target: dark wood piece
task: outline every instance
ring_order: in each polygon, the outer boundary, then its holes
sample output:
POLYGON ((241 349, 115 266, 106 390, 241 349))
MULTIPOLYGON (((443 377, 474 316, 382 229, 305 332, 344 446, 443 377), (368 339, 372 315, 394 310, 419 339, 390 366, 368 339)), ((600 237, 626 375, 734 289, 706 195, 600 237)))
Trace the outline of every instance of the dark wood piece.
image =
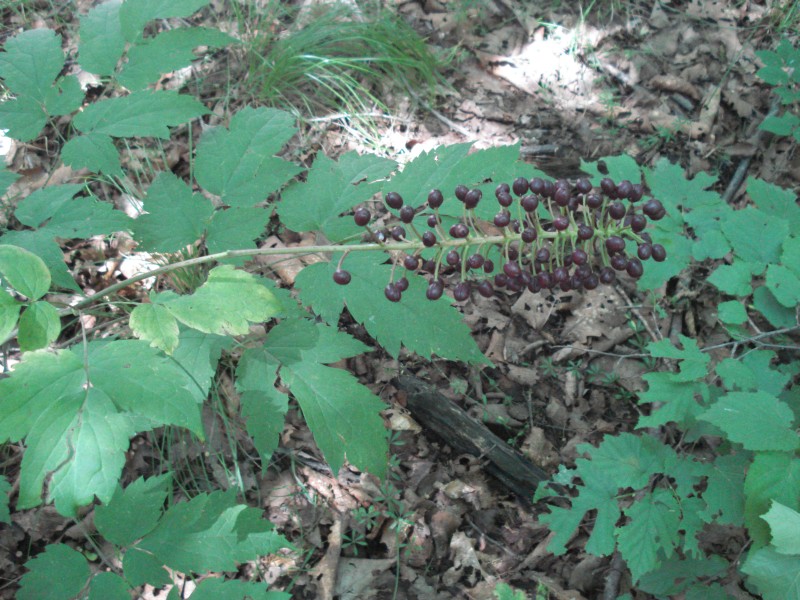
POLYGON ((548 473, 525 458, 488 429, 484 424, 470 416, 439 392, 415 377, 405 375, 398 378, 399 388, 407 394, 407 406, 415 419, 425 428, 439 436, 444 442, 458 452, 471 454, 481 459, 485 465, 486 470, 520 498, 531 504, 535 490, 540 482, 551 478, 548 473))

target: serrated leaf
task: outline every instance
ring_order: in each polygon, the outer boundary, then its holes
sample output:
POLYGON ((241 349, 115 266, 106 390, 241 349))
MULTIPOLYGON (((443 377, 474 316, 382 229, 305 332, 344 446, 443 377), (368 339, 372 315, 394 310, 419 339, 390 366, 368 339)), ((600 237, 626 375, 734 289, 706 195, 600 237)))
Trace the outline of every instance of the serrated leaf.
POLYGON ((95 507, 95 524, 104 538, 121 547, 129 546, 153 530, 161 517, 164 504, 170 491, 171 476, 168 472, 160 476, 145 479, 140 477, 123 489, 118 486, 108 503, 95 507))
MULTIPOLYGON (((210 253, 214 253, 232 249, 247 249, 256 247, 255 240, 262 236, 270 219, 270 211, 263 208, 246 207, 248 208, 233 207, 225 210, 219 210, 214 213, 206 232, 205 244, 210 253)), ((247 262, 243 257, 241 263, 247 262)))
POLYGON ((0 288, 0 343, 7 339, 17 325, 19 314, 23 304, 14 299, 10 294, 0 288))
POLYGON ((784 306, 788 308, 795 308, 800 302, 800 281, 795 272, 783 265, 770 264, 767 268, 766 279, 766 284, 769 289, 777 300, 784 306))
POLYGON ((730 392, 723 396, 709 409, 697 418, 713 423, 724 431, 732 441, 742 444, 745 449, 758 451, 783 450, 792 451, 800 447, 800 439, 792 426, 794 416, 789 406, 762 390, 755 392, 730 392))
POLYGON ((90 585, 88 600, 130 600, 130 591, 128 585, 122 577, 112 572, 99 572, 92 579, 90 585))
POLYGON ((781 219, 751 207, 747 207, 741 210, 735 211, 722 223, 722 230, 731 243, 737 256, 747 262, 759 266, 758 273, 768 264, 779 260, 781 246, 788 235, 788 224, 781 219))
POLYGON ((119 154, 110 136, 98 133, 90 133, 73 137, 62 147, 61 158, 65 165, 69 165, 75 169, 85 168, 93 172, 119 176, 123 175, 119 154))
POLYGON ((387 176, 397 166, 394 161, 371 155, 360 155, 355 152, 348 152, 335 161, 323 155, 318 155, 304 183, 295 183, 282 192, 282 198, 277 208, 283 224, 294 231, 322 231, 330 241, 337 242, 362 229, 354 223, 351 216, 342 218, 340 215, 360 203, 369 200, 384 183, 376 181, 387 176))
POLYGON ((647 348, 651 355, 655 357, 680 360, 679 372, 671 374, 675 381, 692 381, 707 375, 710 356, 699 349, 696 340, 687 336, 679 335, 679 340, 684 349, 674 346, 671 341, 666 339, 648 344, 647 348))
POLYGON ((57 185, 48 186, 35 191, 22 200, 17 206, 14 215, 21 223, 33 228, 37 228, 41 226, 67 202, 83 189, 84 185, 76 184, 57 185))
POLYGON ((599 180, 606 176, 617 182, 624 180, 628 180, 634 183, 638 183, 641 179, 641 168, 633 157, 624 154, 604 158, 600 160, 592 162, 588 162, 581 160, 581 171, 589 174, 597 185, 599 185, 599 180), (600 162, 604 168, 604 172, 600 170, 600 162))
POLYGON ((123 570, 125 577, 131 585, 138 586, 147 583, 156 587, 160 587, 174 583, 168 572, 164 569, 162 560, 152 554, 133 547, 126 552, 123 558, 123 570))
POLYGON ((27 573, 20 579, 20 587, 16 597, 20 600, 70 600, 78 595, 85 585, 91 574, 89 566, 83 555, 65 544, 49 544, 44 551, 26 563, 27 573))
POLYGON ((187 66, 196 58, 193 51, 197 46, 205 46, 216 48, 224 46, 236 41, 234 38, 218 30, 204 27, 187 27, 163 31, 152 38, 143 40, 132 47, 127 54, 127 61, 116 77, 119 83, 131 90, 142 89, 157 81, 161 74, 172 72, 187 66))
POLYGON ((748 321, 747 313, 741 302, 737 301, 726 301, 720 303, 717 307, 717 314, 720 321, 726 324, 739 325, 748 321))
POLYGON ((800 117, 788 112, 781 115, 767 115, 758 127, 760 129, 776 135, 785 136, 791 135, 800 125, 800 117))
POLYGON ((17 96, 26 97, 41 104, 45 102, 53 82, 64 65, 64 56, 61 46, 61 36, 49 29, 42 28, 25 31, 7 40, 5 44, 5 52, 0 53, 0 78, 4 79, 5 86, 17 96))
POLYGON ((312 306, 317 313, 329 323, 336 323, 344 306, 391 355, 397 357, 402 346, 426 358, 436 355, 442 358, 477 363, 487 362, 472 338, 458 311, 445 300, 430 302, 425 295, 425 282, 417 276, 409 277, 410 286, 399 303, 392 303, 385 299, 383 289, 390 277, 392 266, 383 263, 387 258, 382 254, 365 252, 349 255, 342 266, 352 273, 351 284, 339 287, 332 279, 339 257, 333 256, 330 263, 317 263, 304 268, 296 278, 296 285, 300 290, 300 297, 304 304, 312 306))
POLYGON ((9 506, 9 494, 11 490, 11 485, 4 476, 0 476, 0 523, 10 524, 11 522, 9 506))
POLYGON ((111 204, 99 201, 95 196, 79 197, 62 205, 53 215, 49 221, 42 229, 55 237, 70 239, 84 238, 96 235, 105 235, 129 229, 131 220, 125 213, 119 210, 115 210, 111 204))
POLYGON ((145 137, 149 136, 165 139, 169 138, 169 127, 179 125, 208 113, 207 109, 193 97, 166 90, 152 91, 148 90, 131 93, 127 96, 108 99, 90 104, 72 120, 74 125, 82 133, 102 133, 115 137, 145 137))
POLYGON ((722 525, 727 524, 739 527, 743 525, 745 500, 744 489, 744 478, 747 467, 752 457, 749 452, 739 452, 735 454, 717 456, 710 468, 703 497, 706 507, 698 514, 704 521, 709 522, 713 520, 722 525))
POLYGON ((779 554, 791 554, 800 555, 800 513, 778 502, 773 501, 769 511, 761 517, 770 525, 772 537, 772 545, 779 554))
POLYGON ((7 130, 6 136, 24 142, 36 139, 47 121, 46 115, 40 106, 35 101, 24 97, 0 101, 0 128, 7 130))
POLYGON ((182 328, 179 338, 179 345, 173 353, 171 358, 185 371, 191 380, 197 396, 200 401, 207 397, 213 378, 217 371, 217 366, 223 350, 229 349, 234 343, 234 339, 230 337, 204 333, 193 329, 182 328))
POLYGON ((44 107, 48 115, 53 116, 67 115, 77 110, 81 107, 85 95, 76 76, 72 75, 59 78, 51 88, 45 100, 44 107))
POLYGON ((67 268, 62 250, 47 230, 23 230, 7 232, 0 238, 0 242, 21 247, 31 252, 37 256, 44 262, 50 273, 53 285, 78 292, 81 291, 67 268))
POLYGON ((698 398, 707 398, 707 386, 691 381, 679 381, 674 378, 674 373, 667 372, 645 373, 642 377, 647 383, 649 388, 644 392, 640 393, 638 401, 641 404, 657 404, 658 408, 653 408, 650 415, 641 415, 636 425, 637 429, 660 426, 673 422, 684 428, 692 427, 697 416, 703 412, 703 406, 698 402, 698 398))
POLYGON ((637 589, 653 595, 658 598, 674 596, 686 591, 692 584, 702 577, 704 589, 708 587, 705 579, 721 575, 729 567, 729 563, 720 556, 712 555, 707 558, 697 559, 692 559, 673 557, 662 562, 658 569, 642 576, 637 585, 637 589))
POLYGON ((119 18, 125 39, 130 42, 135 41, 141 34, 146 23, 154 19, 162 19, 174 17, 187 17, 208 4, 208 0, 127 0, 123 5, 120 11, 119 18))
POLYGON ((61 323, 57 309, 47 302, 38 301, 30 304, 20 317, 18 339, 20 349, 24 352, 46 347, 56 340, 61 331, 61 323))
POLYGON ((747 182, 747 193, 753 201, 757 208, 768 214, 778 217, 788 222, 790 231, 796 232, 800 226, 800 209, 795 200, 795 194, 789 189, 783 189, 772 183, 751 176, 747 182))
POLYGON ((747 580, 749 584, 755 585, 763 600, 786 600, 800 598, 800 556, 779 554, 772 546, 749 551, 747 559, 741 568, 742 572, 748 575, 747 580))
POLYGON ((50 274, 45 264, 38 256, 20 247, 5 244, 0 246, 0 274, 4 280, 16 290, 33 301, 43 296, 49 289, 51 281, 50 274))
POLYGON ((730 245, 727 239, 720 231, 714 229, 709 231, 703 232, 699 239, 695 241, 692 247, 692 257, 697 261, 702 261, 709 258, 716 259, 723 258, 730 250, 730 245))
POLYGON ((792 270, 796 276, 800 276, 800 237, 789 237, 783 244, 781 259, 783 265, 792 270))
POLYGON ((788 453, 776 452, 758 452, 747 471, 744 488, 745 500, 745 524, 756 549, 768 544, 770 537, 769 528, 761 516, 768 511, 772 501, 777 501, 794 510, 800 510, 800 460, 788 453))
POLYGON ((167 253, 176 252, 198 241, 203 235, 206 226, 214 211, 213 205, 199 194, 194 194, 186 183, 171 173, 162 173, 157 176, 148 189, 144 204, 145 214, 140 215, 133 223, 134 235, 145 251, 167 253))
POLYGON ((778 328, 786 328, 796 326, 796 321, 795 310, 786 307, 779 303, 774 296, 766 286, 760 286, 754 290, 753 297, 753 304, 756 310, 764 316, 771 325, 778 328))
POLYGON ((109 0, 92 8, 87 14, 80 17, 80 24, 78 52, 79 62, 83 69, 96 75, 109 76, 113 74, 116 66, 123 53, 125 46, 125 41, 121 28, 119 14, 122 0, 109 0))
POLYGON ((240 580, 226 580, 219 578, 207 578, 198 584, 191 596, 191 600, 289 600, 292 596, 286 592, 267 591, 265 584, 240 580))
POLYGON ((145 431, 160 425, 171 424, 188 428, 203 436, 199 407, 204 397, 198 398, 190 389, 191 382, 181 368, 158 354, 144 342, 129 341, 91 342, 85 347, 78 346, 72 351, 47 352, 39 351, 27 353, 8 378, 0 381, 0 439, 20 440, 25 437, 27 448, 23 457, 18 507, 26 508, 40 504, 43 479, 52 472, 48 497, 55 499, 57 508, 62 514, 75 515, 77 508, 92 501, 95 496, 106 503, 113 494, 124 462, 130 436, 137 431, 145 431))
POLYGON ((168 355, 173 353, 179 342, 179 331, 178 322, 169 310, 163 306, 156 304, 138 304, 130 314, 129 324, 135 336, 149 342, 151 346, 161 349, 168 355))
POLYGON ((657 489, 637 500, 624 511, 629 521, 617 529, 619 550, 629 569, 634 582, 638 581, 641 576, 656 569, 660 563, 660 555, 668 558, 672 555, 679 540, 680 508, 673 494, 669 490, 657 489))
POLYGON ((138 544, 137 548, 152 553, 168 567, 182 572, 233 571, 238 563, 272 553, 288 544, 282 537, 272 531, 269 523, 260 518, 261 510, 235 504, 236 490, 215 493, 195 497, 188 502, 173 505, 164 515, 157 527, 138 544), (254 519, 247 513, 254 513, 257 521, 262 524, 262 531, 253 531, 249 526, 254 519))
POLYGON ((289 113, 275 109, 246 107, 231 118, 229 129, 219 127, 204 132, 197 149, 195 166, 197 181, 203 188, 221 197, 224 203, 235 206, 251 206, 262 201, 292 177, 302 171, 296 165, 274 156, 295 133, 295 118, 289 113))
POLYGON ((244 271, 236 270, 232 266, 224 265, 212 269, 209 273, 208 279, 194 294, 183 296, 171 296, 160 301, 161 296, 154 296, 153 300, 166 308, 180 321, 190 327, 206 333, 225 335, 242 335, 248 332, 251 323, 262 322, 275 315, 280 309, 280 304, 269 290, 258 282, 258 278, 244 271))
POLYGON ((289 406, 289 397, 273 387, 267 390, 255 390, 251 389, 243 391, 240 398, 241 412, 248 434, 252 437, 254 445, 262 460, 263 469, 266 469, 272 456, 280 441, 280 435, 284 428, 285 419, 289 406))
POLYGON ((706 280, 716 287, 722 292, 734 296, 747 296, 752 293, 752 282, 751 268, 745 261, 737 260, 729 265, 723 264, 716 268, 706 280))
POLYGON ((631 434, 621 434, 617 436, 606 436, 601 444, 596 448, 584 443, 578 447, 578 452, 589 452, 591 459, 591 463, 584 468, 596 473, 604 473, 609 477, 613 472, 613 480, 616 487, 638 489, 644 487, 652 475, 663 471, 666 447, 653 438, 639 436, 631 434))
POLYGON ((370 348, 354 338, 338 331, 333 327, 315 326, 306 319, 289 319, 283 321, 274 328, 270 330, 267 343, 265 347, 276 362, 287 365, 303 362, 326 363, 333 363, 345 358, 356 356, 370 351, 370 348))

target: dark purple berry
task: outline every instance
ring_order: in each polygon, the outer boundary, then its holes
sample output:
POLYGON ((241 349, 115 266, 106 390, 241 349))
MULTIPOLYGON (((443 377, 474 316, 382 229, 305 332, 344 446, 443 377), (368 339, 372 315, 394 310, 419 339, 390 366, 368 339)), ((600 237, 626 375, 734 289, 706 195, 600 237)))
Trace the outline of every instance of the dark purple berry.
POLYGON ((626 271, 631 278, 637 279, 641 277, 643 273, 643 266, 641 262, 638 258, 631 258, 628 262, 626 267, 626 271))
POLYGON ((557 186, 553 196, 554 200, 558 206, 564 207, 568 205, 570 200, 570 192, 568 188, 564 187, 559 187, 557 186))
POLYGON ((522 198, 520 202, 522 207, 526 212, 530 212, 535 211, 539 203, 538 197, 531 195, 527 195, 522 198))
POLYGON ((613 254, 618 252, 622 252, 625 247, 625 241, 621 237, 617 236, 610 236, 605 242, 606 248, 608 252, 613 254))
POLYGON ((603 267, 600 272, 599 277, 600 282, 606 285, 611 285, 616 279, 616 274, 611 267, 603 267))
POLYGON ((543 187, 542 195, 548 197, 552 197, 555 190, 555 187, 552 181, 545 179, 543 187))
POLYGON ((520 178, 515 179, 512 185, 512 189, 515 195, 520 196, 526 193, 529 189, 528 180, 522 177, 518 177, 520 178))
POLYGON ((394 226, 390 231, 392 238, 397 241, 402 241, 405 237, 406 233, 404 228, 400 226, 394 226))
POLYGON ((517 262, 510 261, 503 264, 503 271, 509 278, 513 278, 518 277, 521 273, 521 269, 517 262))
POLYGON ((566 230, 569 226, 570 222, 568 217, 564 215, 559 215, 553 219, 553 225, 556 231, 562 231, 566 230))
POLYGON ((496 227, 505 227, 509 225, 511 220, 510 215, 507 211, 502 211, 495 216, 493 221, 496 227))
POLYGON ((511 230, 515 233, 520 233, 521 229, 519 220, 515 219, 513 219, 510 224, 510 226, 511 230))
POLYGON ((464 199, 464 203, 467 209, 473 209, 476 207, 482 196, 482 192, 478 189, 471 189, 466 195, 464 199))
POLYGON ((498 203, 504 207, 510 207, 513 202, 513 198, 510 193, 504 192, 497 196, 498 203))
POLYGON ((618 198, 629 198, 633 190, 633 184, 627 180, 623 180, 616 186, 616 190, 618 198))
POLYGON ((435 245, 437 241, 436 235, 433 232, 427 231, 422 234, 422 242, 425 247, 431 247, 435 245))
POLYGON ((620 219, 624 217, 626 212, 626 208, 622 203, 618 202, 612 202, 608 207, 607 211, 609 216, 613 219, 620 219))
POLYGON ((554 268, 552 275, 556 282, 557 283, 561 283, 569 279, 569 273, 566 267, 561 266, 554 268))
POLYGON ((587 263, 588 257, 587 253, 582 249, 578 248, 572 251, 572 260, 575 265, 583 265, 587 263))
POLYGON ((414 218, 415 214, 415 209, 408 205, 404 205, 400 210, 399 214, 401 222, 408 224, 412 222, 414 218))
POLYGON ((628 197, 630 201, 634 203, 639 201, 643 197, 644 191, 644 187, 640 184, 633 184, 631 192, 628 197))
POLYGON ((495 287, 501 287, 499 288, 505 287, 508 281, 508 276, 504 273, 498 273, 494 278, 494 283, 495 287))
POLYGON ((647 243, 643 243, 638 246, 637 251, 637 255, 641 260, 645 260, 649 259, 652 255, 652 246, 647 243))
POLYGON ((402 292, 406 291, 408 289, 409 285, 409 280, 405 277, 401 277, 400 279, 395 282, 395 286, 402 292))
POLYGON ((525 228, 521 233, 521 240, 526 243, 531 243, 536 240, 537 236, 536 230, 532 228, 525 228))
POLYGON ((394 192, 390 192, 386 194, 385 200, 386 204, 391 208, 396 210, 401 208, 403 205, 403 199, 398 193, 394 192))
POLYGON ((487 278, 478 284, 477 289, 478 293, 482 296, 486 298, 491 298, 494 294, 494 289, 491 283, 487 278))
POLYGON ((580 194, 586 194, 590 192, 592 188, 591 184, 588 179, 583 178, 579 178, 576 183, 576 188, 580 194))
POLYGON ((600 183, 601 190, 607 195, 610 195, 611 193, 616 191, 616 185, 612 179, 608 178, 603 178, 600 183))
POLYGON ((457 199, 463 202, 469 190, 465 185, 457 185, 455 189, 454 193, 457 199))
POLYGON ((549 261, 550 257, 550 252, 548 248, 540 248, 536 253, 535 260, 541 263, 545 263, 549 261))
POLYGON ((483 269, 486 274, 493 272, 494 268, 494 264, 492 260, 488 259, 484 261, 483 269))
POLYGON ((610 259, 610 264, 613 269, 617 271, 621 271, 626 270, 628 263, 628 259, 622 254, 614 254, 610 259))
POLYGON ((583 287, 587 290, 593 290, 597 288, 599 284, 598 276, 591 272, 587 277, 583 279, 583 287))
POLYGON ((443 195, 441 191, 437 189, 433 189, 429 192, 427 201, 429 207, 433 208, 437 208, 441 206, 444 200, 443 195))
POLYGON ((602 197, 599 194, 593 193, 586 196, 586 203, 589 208, 593 209, 597 209, 602 205, 603 201, 602 197))
POLYGON ((594 233, 593 229, 589 226, 583 223, 580 223, 577 228, 577 239, 584 241, 591 239, 594 233))
POLYGON ((436 227, 439 221, 436 215, 429 215, 427 218, 427 225, 432 228, 436 227))
POLYGON ((393 283, 389 283, 385 288, 384 293, 386 298, 392 302, 399 302, 401 298, 402 294, 401 290, 393 283))
POLYGON ((460 257, 459 253, 455 250, 450 250, 447 254, 445 259, 448 265, 453 266, 457 266, 460 262, 460 257))
POLYGON ((498 200, 502 194, 508 194, 510 191, 510 186, 506 183, 501 183, 496 187, 495 192, 495 196, 498 200))
POLYGON ((642 214, 637 213, 631 216, 630 222, 630 226, 633 232, 638 233, 642 231, 646 228, 647 224, 647 218, 642 214))
POLYGON ((357 209, 354 213, 354 220, 357 225, 362 226, 366 226, 369 222, 371 218, 370 212, 365 208, 362 207, 357 209))
POLYGON ((436 267, 436 263, 433 259, 428 259, 423 261, 422 270, 431 274, 435 273, 436 267))
POLYGON ((551 289, 555 284, 552 274, 546 271, 542 271, 542 272, 538 274, 536 278, 541 288, 546 288, 551 289))
POLYGON ((514 261, 518 259, 519 255, 518 249, 514 246, 510 246, 508 249, 507 254, 509 260, 514 261))
POLYGON ((665 248, 660 244, 652 244, 652 257, 654 261, 659 262, 663 262, 666 258, 667 254, 665 248))
POLYGON ((655 199, 651 199, 645 203, 642 207, 642 212, 648 217, 652 218, 663 210, 665 209, 662 204, 659 200, 655 199))
POLYGON ((539 282, 538 277, 531 277, 530 282, 529 280, 526 287, 529 291, 533 293, 537 293, 541 290, 541 286, 539 282))
POLYGON ((466 281, 462 281, 455 286, 453 290, 453 296, 456 301, 463 301, 467 300, 470 296, 471 288, 470 283, 466 281))
POLYGON ((444 287, 441 281, 435 280, 430 283, 426 291, 426 297, 430 300, 437 300, 442 297, 444 291, 444 287))
POLYGON ((484 257, 480 254, 474 254, 469 256, 467 260, 467 266, 472 269, 479 269, 484 265, 485 261, 484 257))
POLYGON ((509 278, 507 282, 506 287, 510 292, 516 292, 521 291, 524 286, 520 278, 509 278))
POLYGON ((469 228, 465 224, 461 223, 457 223, 450 227, 449 233, 452 237, 457 239, 466 238, 469 233, 469 228))
POLYGON ((342 285, 346 285, 350 283, 351 279, 351 274, 345 270, 337 269, 333 275, 333 279, 337 284, 342 285))
POLYGON ((535 177, 530 180, 529 184, 529 188, 531 192, 535 194, 540 195, 544 192, 545 184, 544 180, 538 177, 535 177))
POLYGON ((408 270, 416 270, 419 266, 419 257, 411 255, 406 255, 403 261, 404 267, 408 270))

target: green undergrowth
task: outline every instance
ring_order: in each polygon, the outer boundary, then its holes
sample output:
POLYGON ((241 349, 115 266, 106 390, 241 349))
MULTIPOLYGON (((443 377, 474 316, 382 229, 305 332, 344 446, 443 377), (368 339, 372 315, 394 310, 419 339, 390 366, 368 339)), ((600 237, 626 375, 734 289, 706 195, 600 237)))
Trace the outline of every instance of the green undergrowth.
MULTIPOLYGON (((208 2, 193 0, 165 3, 131 0, 101 4, 82 18, 78 62, 118 92, 87 103, 77 80, 65 75, 61 36, 48 29, 29 30, 8 39, 0 56, 0 75, 10 97, 0 104, 0 125, 21 142, 36 139, 45 127, 61 136, 60 160, 93 173, 84 183, 52 185, 7 201, 14 225, 0 235, 0 337, 22 357, 0 382, 0 440, 25 447, 21 463, 0 477, 0 521, 51 501, 62 515, 79 520, 92 508, 95 521, 85 551, 54 543, 28 560, 18 598, 128 598, 142 585, 170 585, 169 569, 192 577, 218 572, 218 577, 201 579, 191 598, 287 598, 259 580, 236 580, 237 565, 291 547, 247 501, 250 491, 235 476, 225 489, 176 491, 168 464, 154 466, 152 475, 122 486, 126 455, 133 437, 171 427, 190 433, 198 444, 210 437, 201 415, 221 366, 232 375, 239 402, 227 425, 244 433, 266 469, 277 448, 288 411, 296 405, 334 474, 346 463, 385 479, 390 442, 380 412, 385 403, 340 365, 342 360, 379 349, 398 359, 449 360, 480 367, 488 364, 454 304, 425 300, 426 279, 409 272, 409 288, 401 302, 389 303, 382 292, 395 271, 382 243, 363 243, 351 211, 393 191, 421 204, 431 188, 450 190, 463 183, 490 195, 498 182, 544 175, 519 161, 518 145, 473 152, 468 144, 438 148, 401 167, 387 158, 350 152, 334 160, 320 154, 308 169, 278 156, 297 129, 294 115, 274 108, 246 107, 204 131, 192 153, 192 181, 168 172, 156 173, 135 190, 124 160, 130 144, 168 140, 176 128, 207 117, 209 109, 192 96, 152 88, 162 69, 186 66, 199 46, 222 46, 236 41, 215 30, 179 27, 154 35, 149 24, 156 19, 190 16, 208 2), (140 252, 179 259, 90 295, 83 291, 64 261, 64 240, 134 236, 140 252), (248 266, 253 255, 319 253, 328 259, 303 268, 290 291, 248 266), (256 244, 273 218, 290 231, 313 232, 329 244, 307 248, 262 249, 256 244), (180 287, 157 286, 137 302, 116 294, 156 274, 167 276, 183 269, 180 287), (143 209, 135 220, 113 206, 115 194, 133 190, 143 209), (129 328, 114 334, 80 329, 87 313, 98 321, 124 321, 129 328), (367 334, 358 340, 337 327, 345 309, 367 334), (353 282, 343 287, 332 280, 344 251, 353 282), (156 69, 165 47, 174 61, 156 69)), ((625 156, 582 165, 596 187, 603 176, 643 183, 663 204, 667 215, 649 227, 653 240, 667 247, 667 260, 649 265, 637 284, 642 294, 658 290, 688 270, 706 275, 703 291, 718 299, 714 324, 727 341, 708 349, 689 337, 654 341, 645 350, 660 367, 644 376, 649 388, 637 397, 643 413, 634 432, 606 436, 597 447, 583 444, 574 467, 562 466, 553 479, 571 492, 539 517, 555 532, 548 548, 557 555, 577 547, 572 534, 591 514, 591 534, 581 549, 601 557, 620 552, 635 589, 660 597, 726 597, 724 585, 738 569, 750 590, 767 598, 798 597, 800 564, 800 476, 796 347, 791 344, 800 292, 800 211, 791 192, 752 178, 747 184, 748 206, 736 211, 722 202, 709 174, 686 180, 681 169, 664 160, 644 169, 625 156), (746 539, 741 562, 705 540, 720 529, 733 528, 746 539)), ((454 200, 441 207, 442 222, 452 223, 462 211, 454 200)), ((21 175, 0 169, 0 191, 8 189, 21 175)), ((490 219, 496 210, 485 203, 475 208, 475 219, 490 219)), ((423 227, 424 213, 408 226, 423 227)), ((409 241, 389 248, 419 248, 409 241)))

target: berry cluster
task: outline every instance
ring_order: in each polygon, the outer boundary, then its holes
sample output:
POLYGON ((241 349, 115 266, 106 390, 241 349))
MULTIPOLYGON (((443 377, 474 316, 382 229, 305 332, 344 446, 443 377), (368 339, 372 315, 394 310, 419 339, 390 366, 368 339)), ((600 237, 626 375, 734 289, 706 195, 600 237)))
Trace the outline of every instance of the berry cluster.
MULTIPOLYGON (((449 282, 456 301, 468 300, 473 291, 490 298, 499 288, 514 293, 526 289, 535 292, 555 288, 565 291, 596 288, 600 284, 610 284, 623 272, 635 280, 643 275, 645 260, 660 262, 666 259, 665 247, 654 243, 645 229, 649 221, 658 221, 666 215, 662 202, 655 199, 643 201, 644 187, 626 180, 617 183, 605 177, 596 190, 587 179, 579 179, 574 185, 564 180, 551 181, 536 177, 530 180, 519 177, 510 185, 503 183, 497 186, 494 196, 500 208, 490 223, 477 219, 474 210, 482 200, 482 191, 458 185, 453 193, 463 206, 461 218, 445 229, 439 210, 446 199, 440 190, 431 190, 425 204, 419 207, 406 204, 399 194, 390 191, 385 197, 386 205, 398 213, 400 222, 386 229, 374 230, 369 227, 373 216, 365 206, 354 211, 354 223, 366 228, 371 238, 391 251, 404 250, 395 263, 392 280, 384 290, 389 301, 398 302, 409 283, 405 277, 394 280, 396 267, 429 274, 427 297, 432 300, 440 299, 449 282), (626 239, 635 243, 635 252, 627 253, 626 239), (423 220, 427 227, 420 233, 423 220)), ((346 285, 352 277, 340 264, 333 276, 336 283, 346 285)))

